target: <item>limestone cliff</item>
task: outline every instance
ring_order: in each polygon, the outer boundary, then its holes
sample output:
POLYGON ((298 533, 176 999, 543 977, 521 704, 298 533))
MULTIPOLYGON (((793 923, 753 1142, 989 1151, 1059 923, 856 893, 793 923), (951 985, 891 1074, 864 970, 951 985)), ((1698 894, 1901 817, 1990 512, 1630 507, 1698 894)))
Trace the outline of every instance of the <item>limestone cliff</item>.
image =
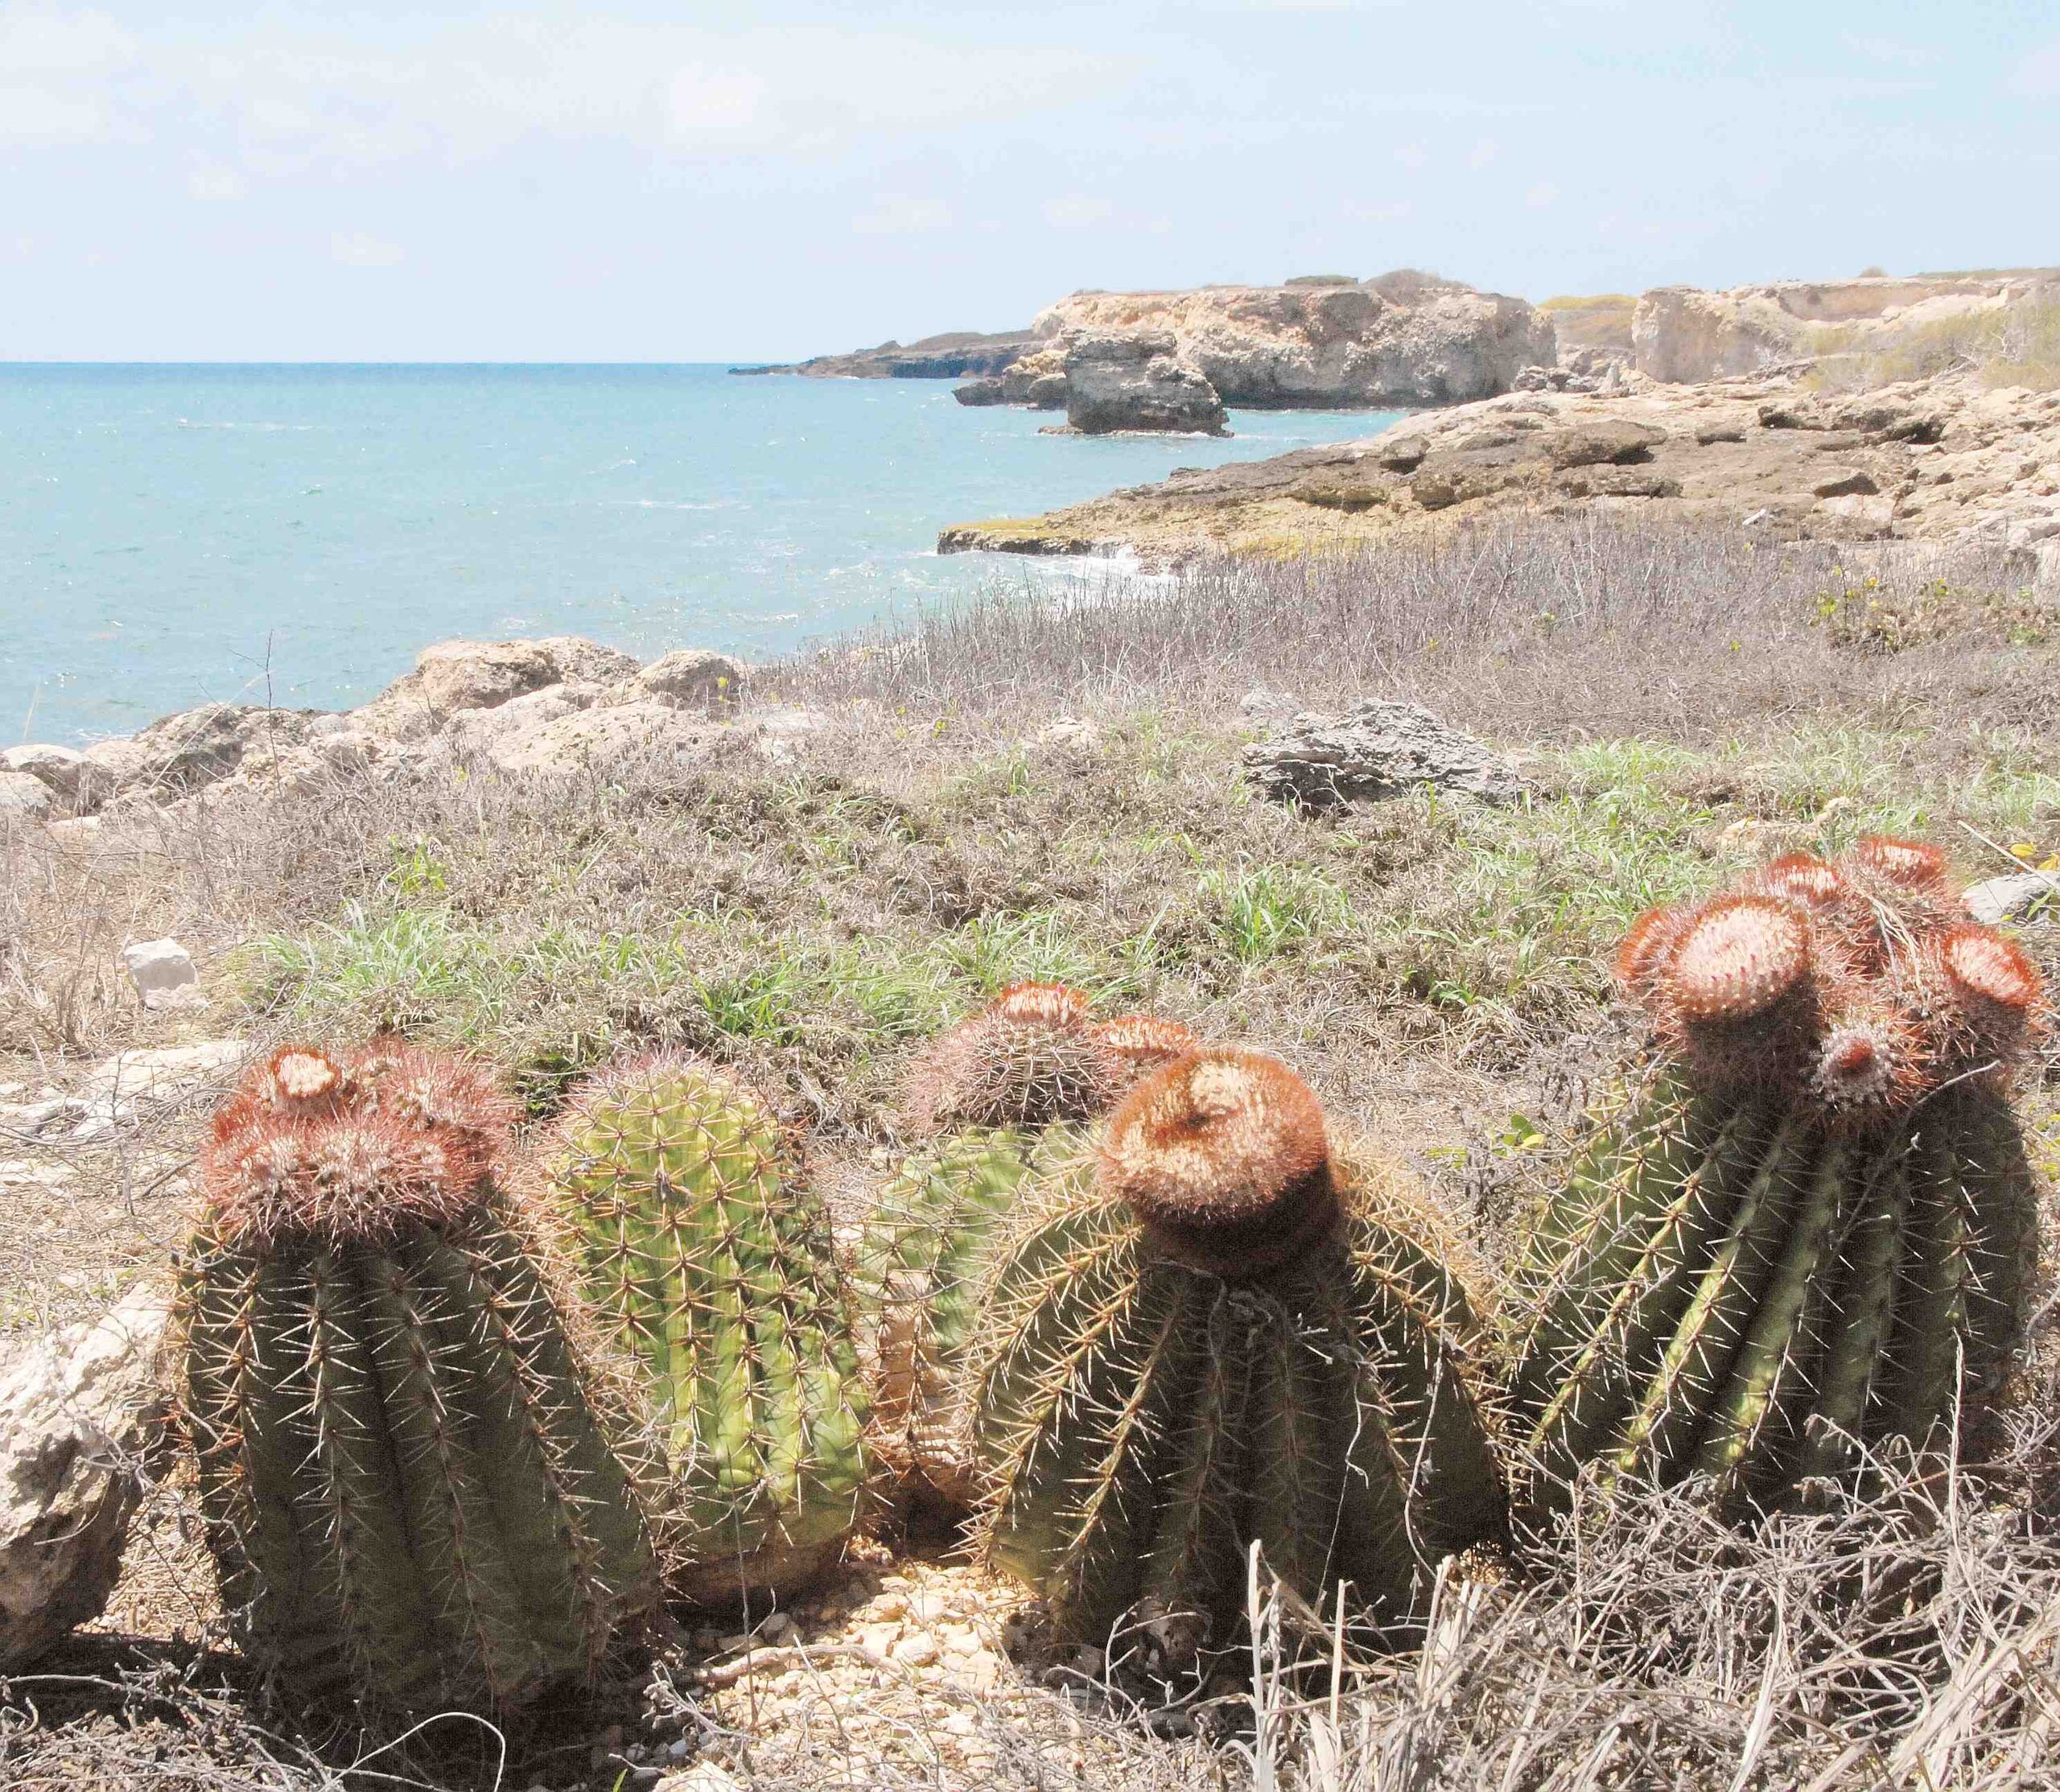
POLYGON ((1631 327, 1633 366, 1651 378, 1678 382, 1741 376, 1803 359, 1889 350, 1914 339, 1928 327, 2005 310, 2057 278, 2054 270, 2019 270, 1983 274, 1860 278, 1844 281, 1777 282, 1712 291, 1675 286, 1650 290, 1638 300, 1631 327))
POLYGON ((1362 283, 1329 276, 1267 287, 1224 286, 1184 291, 1077 294, 1040 312, 1032 328, 1046 349, 958 393, 965 403, 1064 402, 1053 375, 1063 373, 1063 345, 1077 336, 1134 335, 1171 337, 1174 363, 1201 377, 1226 406, 1272 409, 1401 408, 1461 402, 1510 389, 1521 369, 1555 359, 1552 323, 1523 300, 1406 272, 1362 283))

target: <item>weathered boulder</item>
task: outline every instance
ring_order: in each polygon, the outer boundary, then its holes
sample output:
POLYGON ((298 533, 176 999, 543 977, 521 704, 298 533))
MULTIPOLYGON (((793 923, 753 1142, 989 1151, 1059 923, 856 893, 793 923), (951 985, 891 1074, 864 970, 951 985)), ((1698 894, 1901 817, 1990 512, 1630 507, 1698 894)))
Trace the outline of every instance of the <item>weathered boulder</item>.
POLYGON ((1215 389, 1200 372, 1176 357, 1174 337, 1164 332, 1090 332, 1070 339, 1065 356, 1067 427, 1084 435, 1099 435, 1125 430, 1226 435, 1224 407, 1215 389))
POLYGON ((1242 756, 1246 774, 1262 795, 1313 809, 1396 797, 1426 785, 1495 803, 1514 801, 1522 795, 1523 784, 1513 767, 1477 739, 1451 728, 1422 707, 1402 702, 1368 698, 1336 718, 1304 711, 1275 736, 1245 748, 1242 756))
POLYGON ((735 706, 740 698, 745 682, 744 668, 730 657, 705 649, 682 649, 671 650, 642 669, 633 680, 634 689, 643 696, 686 708, 710 710, 735 706))
POLYGON ((132 944, 122 949, 122 961, 146 1010, 157 1010, 205 1006, 199 988, 198 972, 190 952, 178 941, 168 937, 132 944))
POLYGON ((968 406, 1017 405, 1040 410, 1065 409, 1067 385, 1064 368, 1065 347, 1063 340, 1042 343, 1019 356, 999 374, 973 381, 954 389, 954 398, 968 406))
POLYGON ((43 782, 27 772, 0 769, 0 818, 10 815, 27 818, 39 818, 48 814, 54 805, 52 793, 43 782))
POLYGON ((10 772, 24 773, 36 778, 61 804, 68 807, 76 803, 87 762, 80 751, 52 744, 27 744, 0 751, 0 767, 10 772))
POLYGON ((69 1094, 6 1110, 6 1123, 11 1130, 29 1137, 80 1144, 105 1143, 148 1119, 180 1109, 206 1105, 220 1094, 249 1050, 242 1040, 230 1039, 204 1041, 187 1046, 123 1051, 96 1065, 69 1094))
POLYGON ((1565 427, 1547 443, 1547 455, 1553 467, 1562 468, 1589 466, 1608 463, 1627 464, 1650 459, 1650 451, 1667 439, 1665 430, 1627 418, 1605 417, 1584 420, 1565 427))
POLYGON ((405 740, 436 732, 455 714, 498 707, 529 693, 565 684, 614 685, 636 676, 640 666, 632 657, 581 637, 549 637, 500 642, 444 641, 423 649, 414 669, 355 714, 360 727, 405 740))
POLYGON ((212 702, 160 719, 126 739, 97 742, 83 753, 78 805, 89 811, 118 797, 136 797, 158 802, 187 794, 231 775, 254 752, 280 753, 306 740, 318 713, 212 702))
POLYGON ((116 1581, 129 1518, 142 1489, 140 1469, 165 1411, 159 1357, 167 1325, 166 1300, 154 1291, 138 1291, 127 1296, 98 1322, 19 1347, 0 1362, 0 1673, 19 1671, 76 1625, 100 1614, 116 1581))
POLYGON ((628 702, 583 709, 541 722, 493 739, 487 747, 487 757, 503 771, 515 773, 566 773, 620 761, 669 759, 683 763, 703 757, 722 736, 723 724, 678 707, 670 701, 646 698, 628 702))

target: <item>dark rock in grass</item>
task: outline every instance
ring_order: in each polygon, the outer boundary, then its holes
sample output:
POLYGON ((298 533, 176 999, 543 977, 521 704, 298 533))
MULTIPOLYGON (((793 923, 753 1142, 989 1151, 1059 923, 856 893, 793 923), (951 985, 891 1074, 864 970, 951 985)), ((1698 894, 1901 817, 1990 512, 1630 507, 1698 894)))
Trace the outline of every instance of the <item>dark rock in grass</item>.
POLYGON ((1481 742, 1450 727, 1418 705, 1368 698, 1335 719, 1307 712, 1296 717, 1279 735, 1244 749, 1246 772, 1263 795, 1305 807, 1328 809, 1357 801, 1388 799, 1425 786, 1497 804, 1517 801, 1523 783, 1513 767, 1481 742))

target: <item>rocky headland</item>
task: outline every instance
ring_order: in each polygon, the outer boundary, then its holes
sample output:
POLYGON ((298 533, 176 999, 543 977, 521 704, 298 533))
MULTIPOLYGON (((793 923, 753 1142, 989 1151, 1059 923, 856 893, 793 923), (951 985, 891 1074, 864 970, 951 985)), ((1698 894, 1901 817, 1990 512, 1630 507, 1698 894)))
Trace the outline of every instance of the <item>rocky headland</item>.
POLYGON ((731 373, 742 375, 793 374, 808 377, 960 379, 996 373, 1038 344, 1028 330, 989 333, 964 332, 939 333, 905 345, 891 340, 871 348, 818 356, 797 364, 732 366, 731 373))

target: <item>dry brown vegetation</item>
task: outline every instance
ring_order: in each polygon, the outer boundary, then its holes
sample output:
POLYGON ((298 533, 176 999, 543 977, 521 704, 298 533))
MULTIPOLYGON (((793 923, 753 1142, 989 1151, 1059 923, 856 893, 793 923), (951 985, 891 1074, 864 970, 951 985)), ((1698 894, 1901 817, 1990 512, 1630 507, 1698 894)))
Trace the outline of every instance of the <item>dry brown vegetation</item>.
MULTIPOLYGON (((379 1025, 492 1053, 542 1118, 575 1077, 624 1044, 673 1042, 740 1063, 781 1087, 847 1217, 869 1186, 901 1068, 923 1040, 1003 983, 1047 975, 1280 1053, 1308 1073, 1336 1120, 1405 1151, 1496 1254, 1616 1035, 1601 961, 1637 908, 1701 891, 1767 851, 1894 830, 1942 839, 1969 879, 2004 869, 2002 847, 2060 847, 2060 679, 1995 559, 1753 547, 1740 537, 1509 523, 1360 556, 1077 584, 1054 601, 1011 592, 771 668, 772 690, 826 718, 796 761, 612 766, 558 779, 340 784, 320 801, 194 803, 79 841, 18 828, 0 838, 0 1103, 69 1086, 102 1053, 207 1036, 352 1035, 379 1025), (1520 754, 1532 795, 1505 810, 1418 795, 1341 816, 1301 816, 1254 800, 1236 756, 1277 706, 1255 688, 1319 709, 1372 694, 1417 700, 1520 754), (173 933, 197 950, 212 1006, 204 1015, 143 1015, 117 971, 123 940, 173 933), (1923 625, 1856 633, 1830 620, 1868 575, 1923 625)), ((893 1680, 823 1681, 813 1727, 757 1733, 693 1682, 696 1648, 674 1657, 665 1696, 619 1716, 629 1738, 686 1739, 764 1786, 1434 1788, 1998 1786, 2054 1782, 2052 1635, 2060 1620, 2050 1464, 2054 1381, 2043 1358, 2029 1370, 2000 1470, 1924 1483, 1905 1474, 1865 1503, 1732 1533, 1676 1495, 1631 1501, 1517 1563, 1452 1580, 1424 1654, 1332 1670, 1321 1623, 1257 1600, 1278 1645, 1154 1714, 1121 1675, 1057 1675, 1025 1646, 1020 1698, 986 1713, 978 1773, 939 1740, 949 1706, 893 1680)), ((329 1788, 346 1762, 256 1713, 204 1611, 173 1483, 118 1625, 0 1695, 0 1782, 26 1786, 329 1788)), ((183 1223, 183 1175, 207 1089, 98 1143, 0 1139, 0 1327, 88 1313, 126 1279, 160 1272, 183 1223)), ((492 1784, 497 1745, 483 1737, 364 1763, 348 1783, 492 1784)), ((613 1786, 626 1765, 584 1732, 525 1755, 509 1785, 613 1786)), ((2060 1157, 2051 1062, 2025 1107, 2046 1175, 2060 1157)), ((2024 937, 2060 974, 2060 928, 2024 937)))

